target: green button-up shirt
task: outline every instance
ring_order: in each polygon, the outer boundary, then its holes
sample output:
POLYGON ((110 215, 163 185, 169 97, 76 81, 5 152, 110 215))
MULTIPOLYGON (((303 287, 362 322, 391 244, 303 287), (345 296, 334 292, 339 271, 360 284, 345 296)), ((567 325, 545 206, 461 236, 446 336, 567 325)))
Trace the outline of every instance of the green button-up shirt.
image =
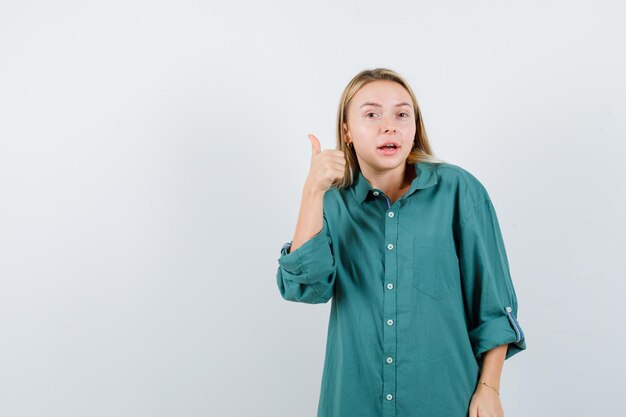
POLYGON ((278 259, 277 286, 284 300, 308 303, 324 303, 332 299, 328 328, 326 350, 317 417, 467 417, 471 397, 476 389, 484 352, 508 343, 507 359, 526 348, 524 334, 517 320, 518 305, 502 237, 494 207, 484 186, 466 170, 453 164, 420 162, 414 165, 417 176, 406 193, 393 204, 381 190, 374 188, 359 171, 353 185, 344 189, 331 188, 323 197, 323 230, 290 253, 291 241, 283 245, 278 259))

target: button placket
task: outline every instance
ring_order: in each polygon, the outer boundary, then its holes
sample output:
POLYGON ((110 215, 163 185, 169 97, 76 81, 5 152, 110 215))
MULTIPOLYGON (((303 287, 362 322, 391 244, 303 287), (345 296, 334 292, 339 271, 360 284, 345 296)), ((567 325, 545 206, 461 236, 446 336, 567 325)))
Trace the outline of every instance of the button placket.
MULTIPOLYGON (((389 199, 385 195, 381 193, 387 203, 387 209, 385 215, 385 257, 384 282, 386 282, 386 289, 383 294, 383 308, 386 326, 384 326, 383 337, 383 362, 385 365, 383 371, 383 393, 385 400, 383 404, 383 417, 394 417, 396 414, 395 401, 393 401, 396 389, 397 371, 396 364, 393 358, 396 356, 397 344, 397 328, 396 324, 397 316, 397 291, 392 291, 395 287, 397 282, 398 266, 398 252, 397 248, 398 238, 398 210, 395 204, 392 210, 389 199)), ((375 191, 373 195, 377 195, 375 191)))

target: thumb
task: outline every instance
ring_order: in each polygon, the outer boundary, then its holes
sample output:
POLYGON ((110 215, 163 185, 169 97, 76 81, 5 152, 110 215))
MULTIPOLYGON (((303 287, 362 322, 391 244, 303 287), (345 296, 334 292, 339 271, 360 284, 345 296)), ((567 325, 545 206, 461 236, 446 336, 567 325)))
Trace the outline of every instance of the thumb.
POLYGON ((320 153, 321 151, 321 146, 319 140, 312 134, 308 134, 310 135, 307 135, 311 142, 312 146, 312 153, 315 154, 320 153))

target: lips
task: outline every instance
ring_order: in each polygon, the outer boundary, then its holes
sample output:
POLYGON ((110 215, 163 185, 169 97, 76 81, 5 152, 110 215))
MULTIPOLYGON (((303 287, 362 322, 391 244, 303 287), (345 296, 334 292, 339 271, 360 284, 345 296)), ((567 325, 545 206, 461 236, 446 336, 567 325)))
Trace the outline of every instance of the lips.
POLYGON ((400 147, 401 146, 397 143, 393 141, 388 141, 382 144, 383 145, 378 146, 378 149, 382 149, 385 148, 385 149, 389 148, 396 149, 400 147), (392 145, 393 146, 388 146, 388 145, 392 145))

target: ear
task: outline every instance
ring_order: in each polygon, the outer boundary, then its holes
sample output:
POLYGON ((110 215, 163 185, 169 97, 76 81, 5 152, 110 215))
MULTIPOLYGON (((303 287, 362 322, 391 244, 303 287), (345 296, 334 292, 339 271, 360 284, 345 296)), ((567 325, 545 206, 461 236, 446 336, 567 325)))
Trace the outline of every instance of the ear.
POLYGON ((349 138, 348 128, 347 127, 346 123, 343 123, 343 125, 344 137, 349 138))

